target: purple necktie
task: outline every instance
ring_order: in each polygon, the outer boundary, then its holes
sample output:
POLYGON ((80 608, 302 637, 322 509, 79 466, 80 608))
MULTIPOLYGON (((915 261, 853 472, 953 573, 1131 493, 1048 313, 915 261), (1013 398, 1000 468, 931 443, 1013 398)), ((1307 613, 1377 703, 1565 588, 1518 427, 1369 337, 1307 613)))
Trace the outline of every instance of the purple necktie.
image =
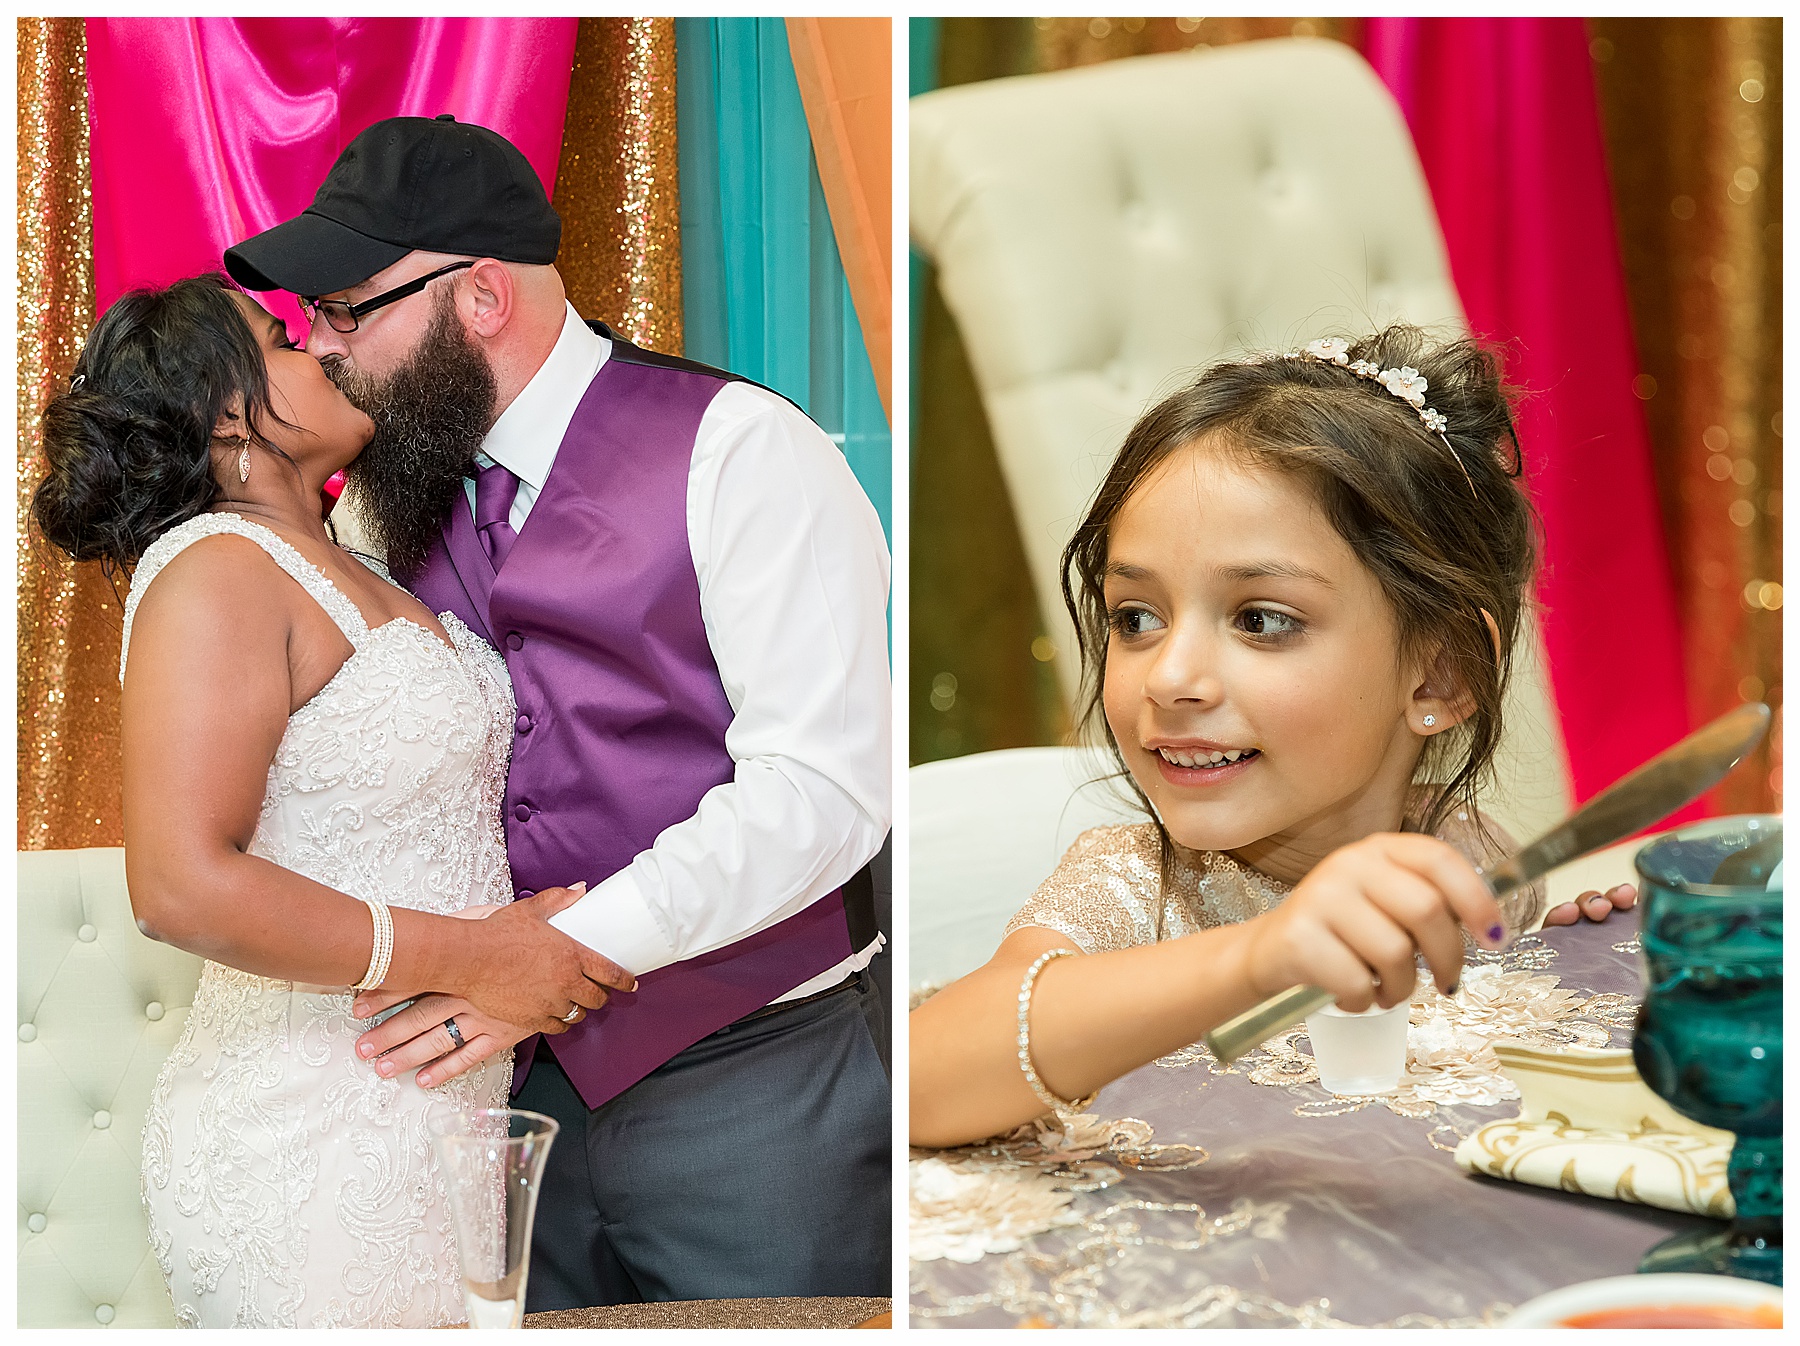
POLYGON ((496 571, 503 565, 517 535, 509 520, 510 512, 520 484, 519 479, 503 466, 495 464, 479 471, 476 480, 474 518, 485 549, 496 571))

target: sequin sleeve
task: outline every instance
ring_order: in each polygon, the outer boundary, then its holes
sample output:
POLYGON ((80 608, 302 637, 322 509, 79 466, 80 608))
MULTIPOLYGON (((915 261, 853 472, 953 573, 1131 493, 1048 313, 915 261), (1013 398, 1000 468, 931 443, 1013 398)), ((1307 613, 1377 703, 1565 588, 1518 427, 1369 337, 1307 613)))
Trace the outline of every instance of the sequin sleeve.
POLYGON ((1024 927, 1042 927, 1067 937, 1081 952, 1092 953, 1156 942, 1157 910, 1161 902, 1160 847, 1153 825, 1109 825, 1088 830, 1077 838, 1057 867, 1007 923, 1007 936, 1024 927))
MULTIPOLYGON (((1483 873, 1518 849, 1518 844, 1508 831, 1478 811, 1471 817, 1466 810, 1458 809, 1450 812, 1435 834, 1463 854, 1483 873)), ((1499 904, 1509 938, 1535 929, 1545 913, 1547 901, 1545 885, 1540 881, 1500 897, 1499 904)))

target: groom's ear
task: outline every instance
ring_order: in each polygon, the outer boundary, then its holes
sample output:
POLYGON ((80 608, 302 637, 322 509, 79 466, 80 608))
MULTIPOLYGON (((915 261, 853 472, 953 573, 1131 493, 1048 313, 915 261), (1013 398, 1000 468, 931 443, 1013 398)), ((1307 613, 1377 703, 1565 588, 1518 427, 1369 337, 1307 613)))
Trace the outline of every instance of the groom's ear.
POLYGON ((480 338, 491 339, 500 333, 512 319, 517 296, 514 278, 506 264, 490 258, 478 261, 469 269, 459 300, 465 323, 471 333, 480 338))

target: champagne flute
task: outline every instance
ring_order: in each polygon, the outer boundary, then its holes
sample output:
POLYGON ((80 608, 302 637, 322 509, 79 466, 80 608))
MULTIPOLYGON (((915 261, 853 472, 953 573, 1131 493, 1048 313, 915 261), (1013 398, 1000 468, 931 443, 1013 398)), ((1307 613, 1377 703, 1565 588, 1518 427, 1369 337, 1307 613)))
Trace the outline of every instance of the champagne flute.
POLYGON ((447 1188, 464 1284, 464 1296, 471 1329, 522 1327, 534 1216, 547 1154, 559 1127, 555 1120, 539 1113, 506 1108, 473 1108, 440 1102, 426 1115, 447 1188))

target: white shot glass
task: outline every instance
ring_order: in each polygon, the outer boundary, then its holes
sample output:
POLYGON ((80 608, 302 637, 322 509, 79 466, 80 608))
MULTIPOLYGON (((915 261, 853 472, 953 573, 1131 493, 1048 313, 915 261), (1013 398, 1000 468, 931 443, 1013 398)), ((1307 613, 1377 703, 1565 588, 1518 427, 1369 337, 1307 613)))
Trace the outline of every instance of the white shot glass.
POLYGON ((1395 1091, 1405 1070, 1410 1003, 1403 1001, 1390 1009, 1375 1007, 1360 1013, 1349 1013, 1332 1004, 1307 1016, 1306 1024, 1322 1086, 1335 1095, 1381 1094, 1395 1091))

